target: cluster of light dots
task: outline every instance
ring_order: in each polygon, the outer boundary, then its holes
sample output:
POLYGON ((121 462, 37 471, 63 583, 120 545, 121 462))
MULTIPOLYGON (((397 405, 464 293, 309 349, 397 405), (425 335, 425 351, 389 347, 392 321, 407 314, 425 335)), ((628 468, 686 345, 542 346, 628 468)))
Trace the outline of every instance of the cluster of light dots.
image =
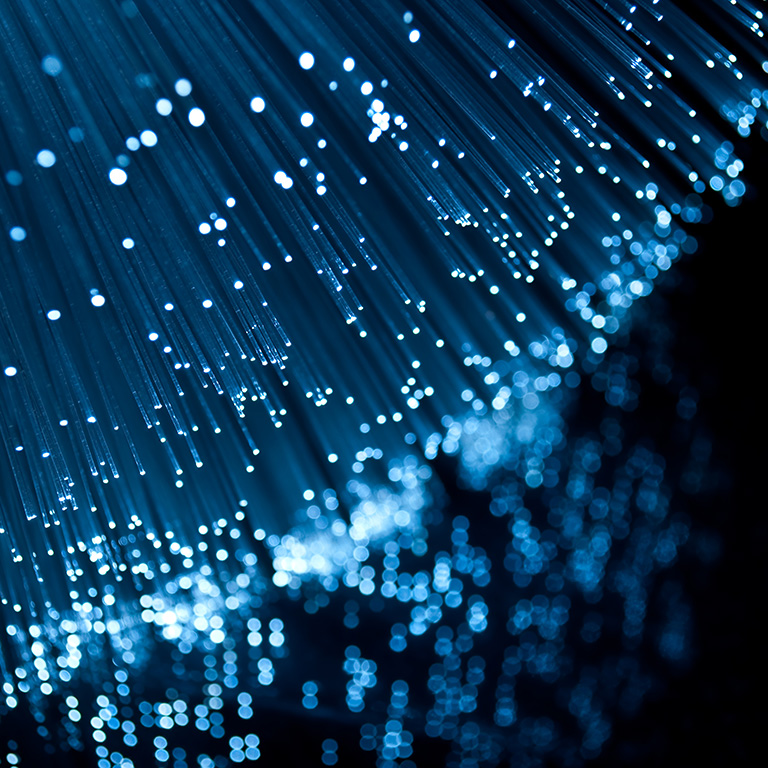
MULTIPOLYGON (((384 465, 385 453, 374 441, 355 452, 344 501, 349 517, 340 514, 340 494, 331 489, 305 490, 306 520, 283 535, 247 528, 244 512, 198 527, 190 542, 170 531, 142 534, 139 516, 132 518, 124 569, 145 587, 134 618, 119 614, 115 589, 77 586, 84 573, 74 560, 69 569, 73 615, 50 627, 8 624, 5 633, 18 661, 4 686, 5 708, 17 708, 21 694, 63 692, 85 664, 110 657, 112 678, 92 701, 67 695, 62 726, 73 750, 95 741, 99 768, 134 765, 127 751, 150 741, 156 762, 183 765, 189 756, 178 730, 192 727, 222 742, 216 753, 235 763, 260 759, 263 744, 249 723, 275 692, 292 696, 310 713, 333 686, 326 670, 301 667, 298 687, 288 670, 303 645, 289 605, 300 605, 309 617, 343 603, 343 655, 332 674, 346 676, 344 707, 360 721, 360 746, 389 765, 412 758, 414 733, 450 740, 465 766, 496 760, 498 746, 472 720, 481 691, 493 686, 495 726, 520 729, 521 743, 540 755, 556 749, 562 737, 552 717, 522 717, 516 681, 526 678, 556 689, 580 732, 573 751, 586 760, 597 755, 610 733, 611 700, 601 697, 601 680, 607 676, 639 701, 652 679, 630 656, 646 631, 649 584, 674 561, 689 532, 685 518, 670 516, 664 460, 645 447, 623 444, 619 421, 606 416, 597 436, 568 437, 562 419, 563 391, 579 383, 574 363, 580 340, 557 330, 526 345, 533 366, 516 361, 521 348, 508 340, 509 360, 497 361, 464 345, 464 365, 479 374, 487 390, 464 389, 467 413, 447 417, 426 442, 425 456, 458 455, 465 485, 491 492, 490 512, 504 541, 504 557, 496 562, 476 540, 469 516, 456 513, 438 526, 432 471, 418 455, 389 462, 386 483, 366 480, 366 471, 384 465), (621 638, 628 652, 596 671, 575 672, 569 633, 592 646, 607 632, 602 600, 608 592, 622 604, 621 638), (172 674, 180 683, 153 701, 133 692, 148 663, 149 639, 171 647, 172 674), (384 681, 393 659, 426 646, 435 654, 422 679, 384 681), (493 621, 505 627, 508 642, 500 675, 488 672, 482 639, 493 621), (387 633, 371 647, 351 635, 387 606, 387 633), (191 656, 204 653, 201 690, 183 689, 191 656), (259 567, 256 549, 272 557, 269 577, 259 567), (239 722, 228 723, 221 710, 236 701, 239 722), (420 696, 429 706, 411 711, 408 703, 420 696), (597 486, 598 471, 609 466, 609 481, 597 486)), ((610 267, 585 284, 563 276, 566 308, 588 325, 587 361, 609 408, 631 411, 638 401, 630 356, 605 358, 623 317, 690 244, 677 223, 701 219, 701 201, 666 202, 653 181, 634 191, 651 220, 613 213, 602 241, 610 267)), ((387 133, 398 152, 421 157, 424 142, 409 133, 406 117, 388 109, 382 87, 360 77, 371 144, 387 133)), ((728 141, 714 148, 714 172, 706 178, 691 170, 688 179, 697 195, 711 188, 734 206, 744 197, 743 164, 728 141)), ((670 598, 658 643, 660 656, 673 662, 685 654, 689 629, 684 602, 670 598)), ((522 258, 508 246, 523 233, 493 223, 492 241, 505 251, 513 276, 532 283, 540 254, 533 248, 522 258)), ((745 138, 764 113, 768 92, 752 91, 750 99, 725 105, 722 112, 745 138)), ((106 536, 69 547, 107 573, 110 549, 106 536)), ((224 246, 223 232, 239 221, 213 212, 196 229, 224 246)), ((129 153, 164 145, 165 133, 147 128, 124 140, 129 153)), ((435 392, 410 378, 400 391, 412 411, 435 392)), ((187 134, 207 123, 201 107, 177 108, 176 116, 187 134)), ((119 155, 106 177, 114 188, 128 184, 128 155, 119 155)), ((466 210, 445 211, 432 199, 440 220, 479 226, 466 210)), ((324 121, 302 110, 292 120, 311 138, 324 121)), ((338 764, 339 742, 326 737, 319 747, 322 764, 338 764)), ((362 436, 403 417, 399 411, 359 424, 362 436)), ((697 408, 696 393, 686 390, 678 404, 678 417, 688 420, 697 408)), ((409 11, 402 17, 410 44, 427 44, 409 11)), ((562 222, 549 217, 548 247, 574 214, 565 204, 562 222)), ((276 167, 273 184, 290 191, 299 175, 276 167)), ((34 157, 44 173, 58 164, 54 150, 43 148, 34 157)), ((65 66, 52 54, 42 59, 42 72, 56 79, 65 66)), ((89 288, 90 305, 105 308, 112 290, 89 288)), ((27 227, 14 223, 7 232, 15 245, 31 240, 27 227)), ((160 118, 174 115, 174 104, 164 96, 153 104, 160 118)), ((192 95, 192 83, 182 77, 172 87, 181 100, 192 95)), ((255 94, 249 109, 259 116, 273 101, 255 94)), ((297 59, 302 71, 314 70, 315 55, 305 50, 297 59)), ((311 172, 318 196, 327 194, 326 174, 311 172)), ((484 275, 458 266, 453 275, 474 282, 484 275)), ((213 768, 221 763, 217 756, 197 755, 197 765, 213 768)), ((137 233, 118 241, 126 252, 135 249, 137 233)), ((524 86, 524 96, 536 96, 542 77, 524 86)), ((19 171, 5 173, 11 187, 23 183, 19 171)), ((2 368, 11 380, 21 372, 17 362, 2 368)), ((676 152, 675 142, 659 138, 658 149, 676 152)), ((56 323, 63 311, 49 307, 44 317, 56 323)), ((347 56, 341 69, 352 74, 357 62, 347 56)), ((606 164, 594 170, 618 183, 606 164)), ((82 129, 70 129, 72 142, 83 139, 82 129)), ((213 299, 200 298, 203 309, 213 309, 213 299)), ((438 170, 441 161, 428 157, 429 168, 438 170)), ((465 152, 449 147, 458 160, 465 152)))
MULTIPOLYGON (((226 744, 225 757, 236 763, 260 758, 265 736, 248 730, 273 688, 283 697, 295 696, 305 712, 341 704, 333 698, 334 676, 345 675, 344 707, 360 722, 360 749, 389 761, 414 759, 414 734, 448 740, 465 759, 494 756, 494 738, 486 739, 473 723, 481 692, 489 689, 495 702, 494 726, 520 732, 522 754, 533 743, 540 754, 558 754, 564 743, 584 760, 598 755, 609 736, 613 700, 600 688, 600 679, 613 678, 626 706, 638 706, 653 679, 650 671, 637 666, 631 651, 649 630, 645 623, 650 582, 674 561, 690 530, 686 518, 669 514, 669 493, 664 460, 643 445, 625 444, 618 414, 632 386, 633 361, 621 352, 610 358, 594 353, 593 387, 605 392, 607 410, 598 436, 566 435, 562 413, 567 391, 561 375, 476 356, 467 348, 467 361, 483 372, 490 394, 463 393, 469 412, 460 419, 444 419, 444 432, 432 440, 448 454, 458 455, 466 484, 490 493, 490 516, 506 543, 499 561, 474 540, 473 523, 464 514, 433 518, 432 472, 417 456, 389 462, 387 484, 375 486, 359 475, 346 489, 359 500, 345 523, 335 491, 305 491, 306 519, 285 536, 246 531, 243 514, 200 527, 198 546, 183 545, 171 532, 144 540, 178 562, 183 573, 140 599, 141 625, 108 616, 116 602, 113 592, 72 593, 76 619, 61 621, 62 643, 39 628, 7 627, 8 637, 32 650, 28 662, 20 661, 6 690, 6 707, 18 707, 19 695, 37 689, 48 696, 72 679, 85 661, 83 647, 96 659, 104 641, 117 651, 117 672, 92 703, 69 695, 65 719, 72 748, 95 741, 102 761, 119 752, 121 765, 132 765, 131 749, 150 742, 157 761, 184 760, 184 729, 192 727, 226 744), (339 637, 345 648, 337 670, 304 663, 303 644, 314 642, 296 625, 297 596, 307 617, 344 605, 339 637), (171 646, 178 685, 159 699, 134 698, 132 681, 143 667, 146 630, 171 646), (573 656, 610 633, 605 612, 609 595, 622 606, 619 631, 627 648, 622 656, 606 659, 601 672, 583 671, 573 656), (517 681, 529 680, 567 704, 557 717, 527 717, 517 681), (507 642, 501 670, 489 669, 486 634, 492 621, 505 627, 507 642), (384 681, 400 656, 435 654, 406 680, 384 681), (202 692, 184 685, 189 656, 204 653, 202 692), (247 545, 249 535, 272 553, 271 584, 247 545), (390 632, 378 641, 364 631, 372 611, 387 617, 390 632), (579 734, 575 743, 558 723, 571 716, 579 734), (222 582, 206 559, 228 565, 228 579, 222 582), (227 720, 222 712, 232 701, 239 717, 227 720), (125 702, 132 701, 134 715, 124 714, 125 702)), ((687 606, 673 593, 657 641, 659 657, 673 663, 685 654, 690 630, 687 606)), ((132 571, 149 585, 162 573, 137 539, 132 571)), ((339 743, 332 732, 319 743, 321 763, 333 766, 339 759, 339 743)), ((697 398, 692 389, 681 394, 678 415, 689 420, 697 398)), ((215 756, 200 755, 200 764, 215 766, 215 756)))

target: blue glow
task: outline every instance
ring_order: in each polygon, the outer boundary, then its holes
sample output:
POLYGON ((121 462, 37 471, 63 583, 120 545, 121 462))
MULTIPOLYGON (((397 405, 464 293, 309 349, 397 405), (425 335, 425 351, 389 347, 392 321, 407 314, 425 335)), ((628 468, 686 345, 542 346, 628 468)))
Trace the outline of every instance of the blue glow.
POLYGON ((114 4, 52 0, 3 19, 0 73, 5 113, 0 208, 6 234, 0 296, 0 488, 0 735, 7 764, 65 764, 71 754, 104 768, 151 763, 214 768, 229 762, 291 763, 277 748, 277 718, 308 738, 297 764, 355 765, 363 752, 382 767, 423 765, 437 743, 451 766, 581 764, 602 754, 615 728, 691 662, 698 618, 676 568, 696 556, 708 568, 720 555, 719 540, 686 514, 690 501, 718 488, 705 386, 676 359, 665 300, 713 209, 748 202, 753 135, 767 136, 763 14, 744 2, 706 4, 690 19, 674 1, 630 5, 616 0, 552 3, 516 0, 507 20, 476 0, 407 6, 310 0, 303 12, 285 0, 239 8, 130 0, 114 4), (21 721, 33 725, 23 744, 14 731, 21 721))

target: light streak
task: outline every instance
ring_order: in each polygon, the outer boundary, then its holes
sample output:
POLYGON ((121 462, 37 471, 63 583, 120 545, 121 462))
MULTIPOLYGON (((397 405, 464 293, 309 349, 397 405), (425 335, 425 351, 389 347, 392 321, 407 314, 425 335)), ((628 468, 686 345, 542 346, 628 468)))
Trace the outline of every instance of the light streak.
MULTIPOLYGON (((391 626, 389 649, 397 654, 436 625, 442 661, 428 679, 436 700, 417 726, 429 736, 448 738, 463 761, 493 759, 494 745, 457 717, 473 711, 483 673, 480 661, 452 674, 500 606, 462 589, 487 587, 491 560, 469 541, 470 520, 454 518, 451 553, 430 552, 430 527, 440 531, 439 487, 427 462, 459 452, 466 484, 494 492, 495 516, 511 518, 503 566, 521 591, 553 565, 543 589, 568 596, 521 598, 509 618, 509 635, 538 628, 507 657, 496 690, 495 726, 517 723, 516 678, 522 669, 549 684, 570 653, 561 633, 574 595, 597 603, 607 587, 624 602, 623 637, 630 646, 641 635, 648 582, 674 558, 688 527, 667 513, 660 457, 637 446, 621 456, 605 499, 593 478, 611 439, 568 445, 562 422, 568 391, 598 366, 630 319, 632 307, 694 242, 683 229, 704 216, 704 193, 736 206, 747 191, 731 134, 745 139, 766 120, 764 16, 751 2, 709 2, 691 18, 672 2, 516 1, 501 19, 477 0, 371 4, 342 0, 260 3, 11 1, 0 23, 0 169, 0 437, 0 601, 7 631, 0 644, 7 710, 25 696, 33 707, 77 684, 83 665, 116 680, 89 722, 99 745, 117 736, 133 748, 136 729, 111 700, 153 661, 153 642, 174 647, 176 661, 202 648, 214 662, 196 724, 213 734, 224 688, 234 693, 244 678, 270 687, 292 642, 287 620, 258 618, 264 608, 301 598, 308 616, 325 609, 335 592, 412 604, 408 618, 391 626), (549 526, 535 526, 522 497, 551 489, 549 526), (400 569, 399 553, 435 561, 427 571, 400 569), (461 606, 466 620, 453 627, 443 617, 461 606), (630 497, 643 515, 629 530, 630 497), (234 673, 244 653, 257 671, 234 673), (612 541, 630 541, 612 561, 612 541)), ((409 758, 415 723, 404 729, 408 683, 393 681, 390 720, 364 731, 361 745, 386 761, 409 758)), ((573 754, 595 756, 611 730, 585 671, 568 704, 580 731, 573 754)), ((376 685, 375 662, 350 643, 346 653, 347 709, 360 714, 376 685)), ((193 723, 183 696, 169 696, 138 720, 165 730, 193 723)), ((611 370, 605 396, 611 407, 631 408, 630 373, 611 370)), ((686 630, 682 619, 662 631, 662 656, 679 658, 686 630)), ((256 759, 260 738, 252 733, 230 738, 230 760, 256 759)), ((541 747, 555 742, 554 725, 539 721, 522 729, 541 747)), ((581 635, 599 635, 602 618, 589 615, 581 635)), ((156 758, 169 760, 168 738, 156 737, 156 758)), ((337 749, 327 739, 322 760, 333 765, 337 749)), ((69 706, 67 724, 80 723, 78 704, 69 706)), ((315 683, 303 700, 323 701, 315 683)))

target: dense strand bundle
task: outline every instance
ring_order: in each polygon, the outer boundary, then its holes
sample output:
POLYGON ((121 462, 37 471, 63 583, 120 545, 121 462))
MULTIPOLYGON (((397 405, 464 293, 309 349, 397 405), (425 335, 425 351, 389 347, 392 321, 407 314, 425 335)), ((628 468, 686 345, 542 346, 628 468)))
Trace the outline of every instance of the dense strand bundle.
MULTIPOLYGON (((306 615, 316 614, 339 591, 415 604, 408 623, 394 622, 388 648, 396 654, 461 605, 468 622, 436 629, 440 656, 469 652, 491 609, 509 612, 508 636, 539 626, 545 653, 505 657, 490 723, 503 730, 517 723, 513 669, 527 665, 549 685, 569 651, 559 634, 576 594, 592 605, 609 588, 625 602, 623 676, 642 630, 644 593, 688 536, 686 526, 670 512, 662 457, 640 446, 611 447, 618 433, 602 424, 604 443, 567 439, 563 416, 583 375, 618 409, 632 408, 631 362, 606 362, 612 339, 628 329, 629 310, 694 242, 683 226, 701 221, 705 189, 737 206, 746 189, 729 131, 745 139, 766 117, 764 17, 758 3, 712 1, 688 15, 674 2, 519 1, 493 8, 475 0, 371 4, 340 0, 249 2, 14 0, 0 14, 0 368, 0 485, 0 597, 8 631, 1 641, 7 709, 26 693, 34 709, 79 680, 82 642, 106 663, 92 671, 127 701, 133 676, 157 654, 181 658, 195 652, 223 658, 223 685, 251 715, 249 685, 269 686, 285 653, 285 617, 271 619, 268 652, 259 650, 273 606, 303 598, 306 615), (481 590, 489 585, 490 555, 466 544, 471 521, 460 515, 448 524, 453 551, 430 552, 427 537, 440 538, 439 490, 430 461, 458 453, 466 486, 493 490, 492 516, 509 519, 510 550, 500 558, 520 596, 496 606, 481 594, 462 599, 461 572, 481 590), (399 551, 434 560, 433 567, 400 578, 399 551), (593 488, 603 454, 611 457, 609 489, 593 488), (252 658, 248 676, 234 674, 238 652, 252 658), (630 498, 642 515, 629 525, 630 498), (536 503, 547 524, 530 519, 536 503)), ((552 726, 533 720, 505 740, 491 726, 459 724, 458 712, 471 713, 485 661, 474 655, 462 681, 447 666, 430 677, 430 690, 454 691, 413 728, 452 742, 458 765, 495 764, 502 754, 531 754, 553 743, 552 726)), ((574 682, 567 707, 579 725, 557 753, 571 761, 596 755, 610 730, 604 712, 588 702, 599 678, 574 682)), ((394 680, 386 730, 366 731, 382 765, 410 757, 404 740, 408 683, 394 680)), ((352 644, 346 651, 348 712, 360 714, 377 665, 352 644)), ((143 727, 167 729, 193 720, 169 695, 141 715, 143 727)), ((105 743, 119 713, 105 691, 94 730, 105 743)), ((662 655, 680 659, 685 628, 670 619, 662 655)), ((226 752, 233 761, 259 756, 254 732, 226 752)), ((225 695, 207 660, 208 703, 225 695)), ((99 746, 103 766, 132 762, 99 746)), ((312 710, 319 684, 309 681, 302 690, 312 710)), ((133 724, 121 737, 128 748, 137 744, 133 724)), ((81 719, 68 703, 67 728, 81 719)))

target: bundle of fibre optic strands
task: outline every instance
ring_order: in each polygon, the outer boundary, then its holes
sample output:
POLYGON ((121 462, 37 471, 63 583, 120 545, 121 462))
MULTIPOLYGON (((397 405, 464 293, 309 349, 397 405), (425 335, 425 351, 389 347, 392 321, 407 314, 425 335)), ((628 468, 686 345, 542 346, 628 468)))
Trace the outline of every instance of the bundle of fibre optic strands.
MULTIPOLYGON (((765 123, 768 102, 762 2, 707 0, 688 13, 672 0, 514 0, 494 7, 474 0, 363 3, 345 0, 200 1, 8 0, 0 12, 0 489, 0 582, 3 754, 16 765, 27 750, 94 753, 101 768, 156 761, 209 767, 256 759, 265 750, 264 708, 311 720, 328 731, 308 753, 329 766, 340 760, 327 713, 341 710, 355 732, 356 764, 411 765, 416 743, 439 741, 447 765, 494 765, 506 758, 577 763, 597 755, 610 733, 610 700, 597 701, 603 673, 623 681, 630 710, 650 684, 632 654, 644 632, 644 595, 687 538, 687 526, 671 512, 663 458, 640 445, 622 445, 618 415, 634 408, 631 361, 607 363, 613 340, 628 332, 633 307, 695 242, 684 230, 705 215, 703 193, 737 206, 747 190, 734 144, 765 123), (457 456, 465 487, 494 492, 489 516, 502 521, 507 548, 495 559, 471 539, 472 516, 443 514, 444 494, 431 466, 439 456, 457 456), (580 673, 572 656, 568 616, 579 615, 581 637, 599 635, 604 617, 596 608, 607 590, 623 605, 622 650, 608 671, 580 673), (569 439, 564 415, 584 376, 603 389, 609 409, 598 439, 569 439), (422 641, 440 658, 423 681, 362 653, 351 632, 366 625, 391 658, 422 641), (522 674, 551 690, 570 725, 526 710, 515 680, 522 674), (306 628, 343 605, 342 633, 308 639, 306 628), (10 726, 22 711, 33 714, 40 738, 20 745, 10 726), (481 634, 502 651, 472 651, 481 634), (509 586, 485 593, 496 570, 509 586)), ((668 661, 685 655, 682 597, 671 591, 661 649, 668 661)))

